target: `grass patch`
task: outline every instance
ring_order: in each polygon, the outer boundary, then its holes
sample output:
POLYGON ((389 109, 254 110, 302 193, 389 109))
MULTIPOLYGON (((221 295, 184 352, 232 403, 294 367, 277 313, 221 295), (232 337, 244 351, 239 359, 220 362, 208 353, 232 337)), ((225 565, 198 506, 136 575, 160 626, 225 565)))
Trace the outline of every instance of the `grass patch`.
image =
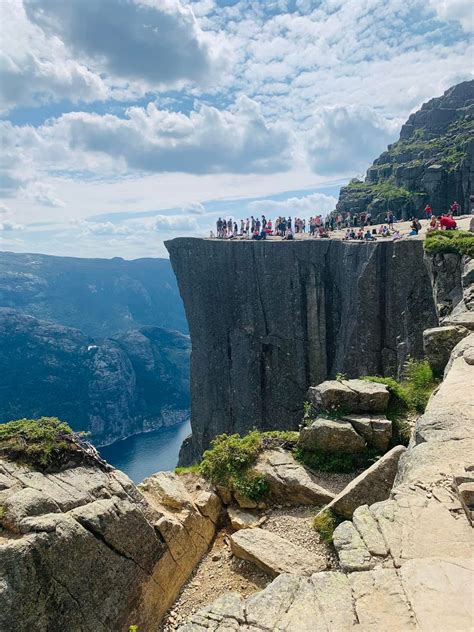
POLYGON ((310 469, 319 471, 337 473, 350 473, 360 469, 365 469, 371 466, 377 459, 380 455, 377 450, 369 448, 360 453, 354 454, 336 454, 320 451, 311 451, 298 447, 292 452, 295 459, 310 469))
POLYGON ((321 539, 328 544, 332 544, 333 540, 333 534, 338 522, 333 512, 329 509, 325 509, 315 516, 313 521, 313 525, 315 529, 320 535, 321 539))
POLYGON ((175 469, 175 473, 179 475, 181 474, 194 473, 198 474, 199 472, 199 464, 192 464, 194 465, 176 467, 175 469))
POLYGON ((468 231, 456 230, 439 230, 428 233, 424 242, 424 248, 427 253, 431 255, 453 253, 460 255, 466 255, 474 259, 474 234, 468 231))
POLYGON ((36 420, 30 419, 15 420, 4 424, 0 424, 0 456, 33 466, 39 469, 60 469, 72 461, 76 463, 83 462, 86 458, 98 460, 96 462, 102 463, 94 449, 82 439, 85 433, 75 433, 67 423, 52 417, 43 417, 36 420))
POLYGON ((429 397, 437 384, 434 378, 432 370, 427 361, 417 361, 409 358, 404 366, 402 380, 398 381, 393 378, 376 376, 364 376, 362 379, 387 385, 390 395, 387 411, 387 418, 392 421, 394 429, 392 445, 400 444, 407 445, 410 439, 411 427, 407 420, 410 413, 424 413, 429 397))

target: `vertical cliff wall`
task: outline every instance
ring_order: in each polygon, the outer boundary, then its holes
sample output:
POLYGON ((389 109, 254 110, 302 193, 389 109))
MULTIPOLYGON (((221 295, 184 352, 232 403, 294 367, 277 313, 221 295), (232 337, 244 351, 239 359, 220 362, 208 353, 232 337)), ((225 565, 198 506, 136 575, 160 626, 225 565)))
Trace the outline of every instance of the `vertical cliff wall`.
POLYGON ((307 388, 341 372, 351 377, 363 374, 397 374, 408 355, 422 356, 422 330, 437 325, 437 316, 421 241, 362 243, 323 240, 284 242, 233 242, 187 238, 178 238, 166 243, 186 310, 192 342, 191 371, 192 423, 193 438, 182 447, 181 463, 188 463, 199 456, 215 435, 224 432, 244 433, 252 428, 269 429, 296 427, 301 418, 307 388))

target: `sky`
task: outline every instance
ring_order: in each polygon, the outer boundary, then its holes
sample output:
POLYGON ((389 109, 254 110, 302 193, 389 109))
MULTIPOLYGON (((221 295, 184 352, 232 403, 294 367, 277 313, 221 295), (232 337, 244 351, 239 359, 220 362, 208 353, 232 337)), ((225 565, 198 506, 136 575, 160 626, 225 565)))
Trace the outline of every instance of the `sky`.
POLYGON ((206 236, 219 216, 242 218, 258 214, 304 216, 331 211, 336 204, 339 188, 352 177, 361 177, 377 155, 398 138, 401 125, 421 104, 462 80, 472 79, 474 12, 471 0, 99 0, 0 0, 0 249, 71 256, 132 258, 167 255, 162 241, 176 236, 206 236))

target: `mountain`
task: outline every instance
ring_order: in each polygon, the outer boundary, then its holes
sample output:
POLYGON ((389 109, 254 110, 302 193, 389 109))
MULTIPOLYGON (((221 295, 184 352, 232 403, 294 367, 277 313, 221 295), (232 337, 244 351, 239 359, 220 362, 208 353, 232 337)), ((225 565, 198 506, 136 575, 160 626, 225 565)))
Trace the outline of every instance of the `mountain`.
POLYGON ((335 213, 356 213, 370 211, 374 220, 383 220, 388 209, 393 210, 398 218, 406 219, 412 216, 421 216, 426 203, 430 203, 435 213, 439 214, 449 209, 450 204, 456 200, 461 206, 461 212, 469 213, 471 206, 470 198, 474 193, 474 80, 461 83, 450 88, 440 97, 434 98, 422 105, 421 109, 411 115, 402 127, 399 140, 382 153, 368 170, 364 182, 354 179, 347 186, 342 188, 335 213))
POLYGON ((167 259, 140 259, 129 261, 120 258, 106 259, 91 259, 5 252, 0 252, 0 306, 13 308, 37 318, 80 329, 87 336, 104 337, 148 325, 158 326, 187 333, 187 325, 184 311, 170 263, 167 259))
POLYGON ((67 421, 76 430, 89 430, 91 440, 100 445, 146 430, 184 420, 189 414, 189 377, 188 372, 190 348, 189 337, 180 333, 150 326, 98 341, 76 329, 41 320, 9 308, 0 308, 0 423, 23 417, 55 416, 67 421))

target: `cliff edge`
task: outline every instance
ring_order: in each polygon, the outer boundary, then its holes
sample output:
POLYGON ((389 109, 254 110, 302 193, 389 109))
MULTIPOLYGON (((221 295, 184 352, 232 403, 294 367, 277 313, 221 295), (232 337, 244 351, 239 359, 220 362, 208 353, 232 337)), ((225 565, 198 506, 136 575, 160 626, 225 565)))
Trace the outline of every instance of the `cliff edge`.
POLYGON ((192 343, 191 366, 192 440, 184 444, 180 459, 183 465, 196 460, 208 446, 213 437, 224 432, 244 434, 252 428, 265 430, 296 428, 300 420, 308 387, 342 372, 352 378, 366 374, 397 375, 408 355, 418 359, 423 353, 422 331, 439 323, 421 241, 400 242, 352 243, 333 240, 304 240, 291 242, 234 242, 188 238, 179 238, 166 242, 187 315, 192 343))

